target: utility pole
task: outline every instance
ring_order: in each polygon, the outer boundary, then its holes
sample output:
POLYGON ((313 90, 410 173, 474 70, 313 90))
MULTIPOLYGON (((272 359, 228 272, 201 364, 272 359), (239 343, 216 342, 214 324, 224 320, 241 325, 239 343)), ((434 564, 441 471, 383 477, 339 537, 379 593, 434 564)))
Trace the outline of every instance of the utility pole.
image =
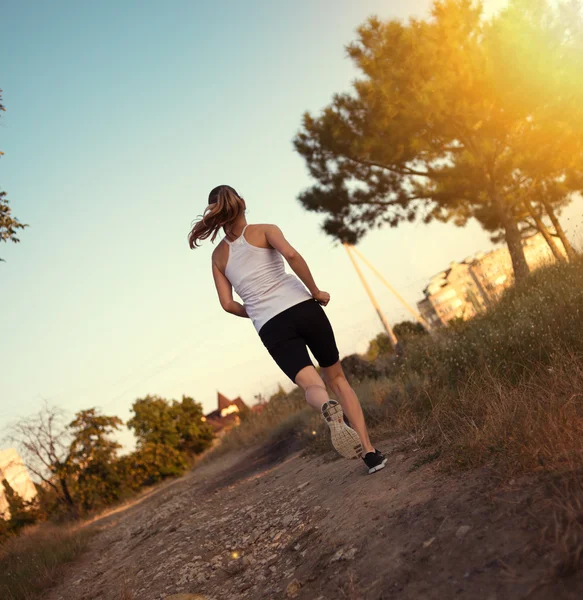
POLYGON ((351 251, 353 248, 345 243, 343 244, 352 263, 368 295, 389 338, 392 346, 395 349, 398 343, 398 341, 388 321, 379 306, 374 295, 367 282, 351 251))
POLYGON ((397 291, 389 283, 363 255, 355 247, 351 247, 354 252, 371 270, 389 290, 403 305, 422 326, 429 332, 430 330, 430 325, 422 316, 419 312, 415 311, 397 291))

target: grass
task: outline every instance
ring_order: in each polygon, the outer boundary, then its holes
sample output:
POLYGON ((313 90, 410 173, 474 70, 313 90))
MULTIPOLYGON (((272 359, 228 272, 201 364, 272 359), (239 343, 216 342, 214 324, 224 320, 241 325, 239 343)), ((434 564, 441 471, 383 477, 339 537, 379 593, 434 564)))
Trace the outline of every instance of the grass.
POLYGON ((0 546, 0 599, 5 600, 35 600, 42 597, 46 591, 60 581, 66 564, 76 559, 85 550, 93 530, 47 524, 43 524, 26 530, 18 536, 10 538, 0 546))

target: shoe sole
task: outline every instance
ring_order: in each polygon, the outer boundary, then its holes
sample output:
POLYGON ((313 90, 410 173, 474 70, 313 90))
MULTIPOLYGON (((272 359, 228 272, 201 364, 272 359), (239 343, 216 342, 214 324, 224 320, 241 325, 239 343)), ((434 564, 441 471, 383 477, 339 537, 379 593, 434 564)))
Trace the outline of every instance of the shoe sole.
POLYGON ((361 458, 363 450, 358 434, 344 423, 344 415, 341 407, 338 402, 331 400, 322 405, 322 414, 328 425, 331 433, 331 440, 334 447, 339 454, 348 459, 361 458))
POLYGON ((368 471, 369 474, 372 474, 385 468, 386 464, 388 460, 386 457, 381 464, 375 467, 370 468, 368 471))

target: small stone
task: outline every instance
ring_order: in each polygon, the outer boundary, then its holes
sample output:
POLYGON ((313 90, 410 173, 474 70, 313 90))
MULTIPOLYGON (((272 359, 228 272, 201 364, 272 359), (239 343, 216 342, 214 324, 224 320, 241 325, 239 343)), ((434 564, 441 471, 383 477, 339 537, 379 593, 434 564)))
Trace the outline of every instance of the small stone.
POLYGON ((345 550, 341 549, 337 551, 330 560, 331 563, 336 562, 342 559, 344 552, 344 551, 345 550))
POLYGON ((461 525, 457 530, 455 536, 459 539, 463 538, 468 532, 471 528, 471 526, 467 525, 461 525))
POLYGON ((287 598, 296 598, 298 595, 301 587, 301 583, 296 579, 293 579, 288 585, 286 589, 286 594, 287 598))
POLYGON ((434 541, 437 538, 433 537, 423 542, 423 546, 424 548, 428 548, 434 541))
POLYGON ((286 528, 290 525, 293 520, 293 516, 292 515, 288 515, 286 516, 285 516, 282 522, 283 527, 286 528))
POLYGON ((342 559, 345 560, 353 560, 357 552, 357 548, 352 546, 349 550, 344 553, 342 559))
POLYGON ((396 462, 402 462, 407 457, 403 454, 400 454, 396 456, 395 459, 396 462))

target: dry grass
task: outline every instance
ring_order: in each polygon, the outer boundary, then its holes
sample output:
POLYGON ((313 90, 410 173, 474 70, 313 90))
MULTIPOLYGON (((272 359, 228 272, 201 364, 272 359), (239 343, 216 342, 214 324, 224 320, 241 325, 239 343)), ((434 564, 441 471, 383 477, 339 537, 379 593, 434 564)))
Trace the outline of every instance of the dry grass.
POLYGON ((583 567, 583 471, 578 471, 564 477, 562 482, 554 486, 552 498, 553 512, 553 521, 552 526, 548 528, 547 534, 555 549, 554 565, 549 579, 560 577, 570 576, 583 567))
POLYGON ((215 448, 204 457, 203 463, 232 450, 250 447, 254 445, 264 443, 288 433, 303 435, 311 435, 313 416, 311 411, 306 409, 306 405, 303 395, 297 389, 288 394, 282 390, 274 395, 266 405, 263 411, 257 414, 251 412, 239 426, 229 431, 215 448))
POLYGON ((5 600, 34 600, 43 597, 44 592, 59 582, 63 574, 64 565, 74 560, 84 551, 93 532, 88 528, 79 528, 44 524, 26 530, 17 537, 10 538, 0 546, 0 599, 5 600))

